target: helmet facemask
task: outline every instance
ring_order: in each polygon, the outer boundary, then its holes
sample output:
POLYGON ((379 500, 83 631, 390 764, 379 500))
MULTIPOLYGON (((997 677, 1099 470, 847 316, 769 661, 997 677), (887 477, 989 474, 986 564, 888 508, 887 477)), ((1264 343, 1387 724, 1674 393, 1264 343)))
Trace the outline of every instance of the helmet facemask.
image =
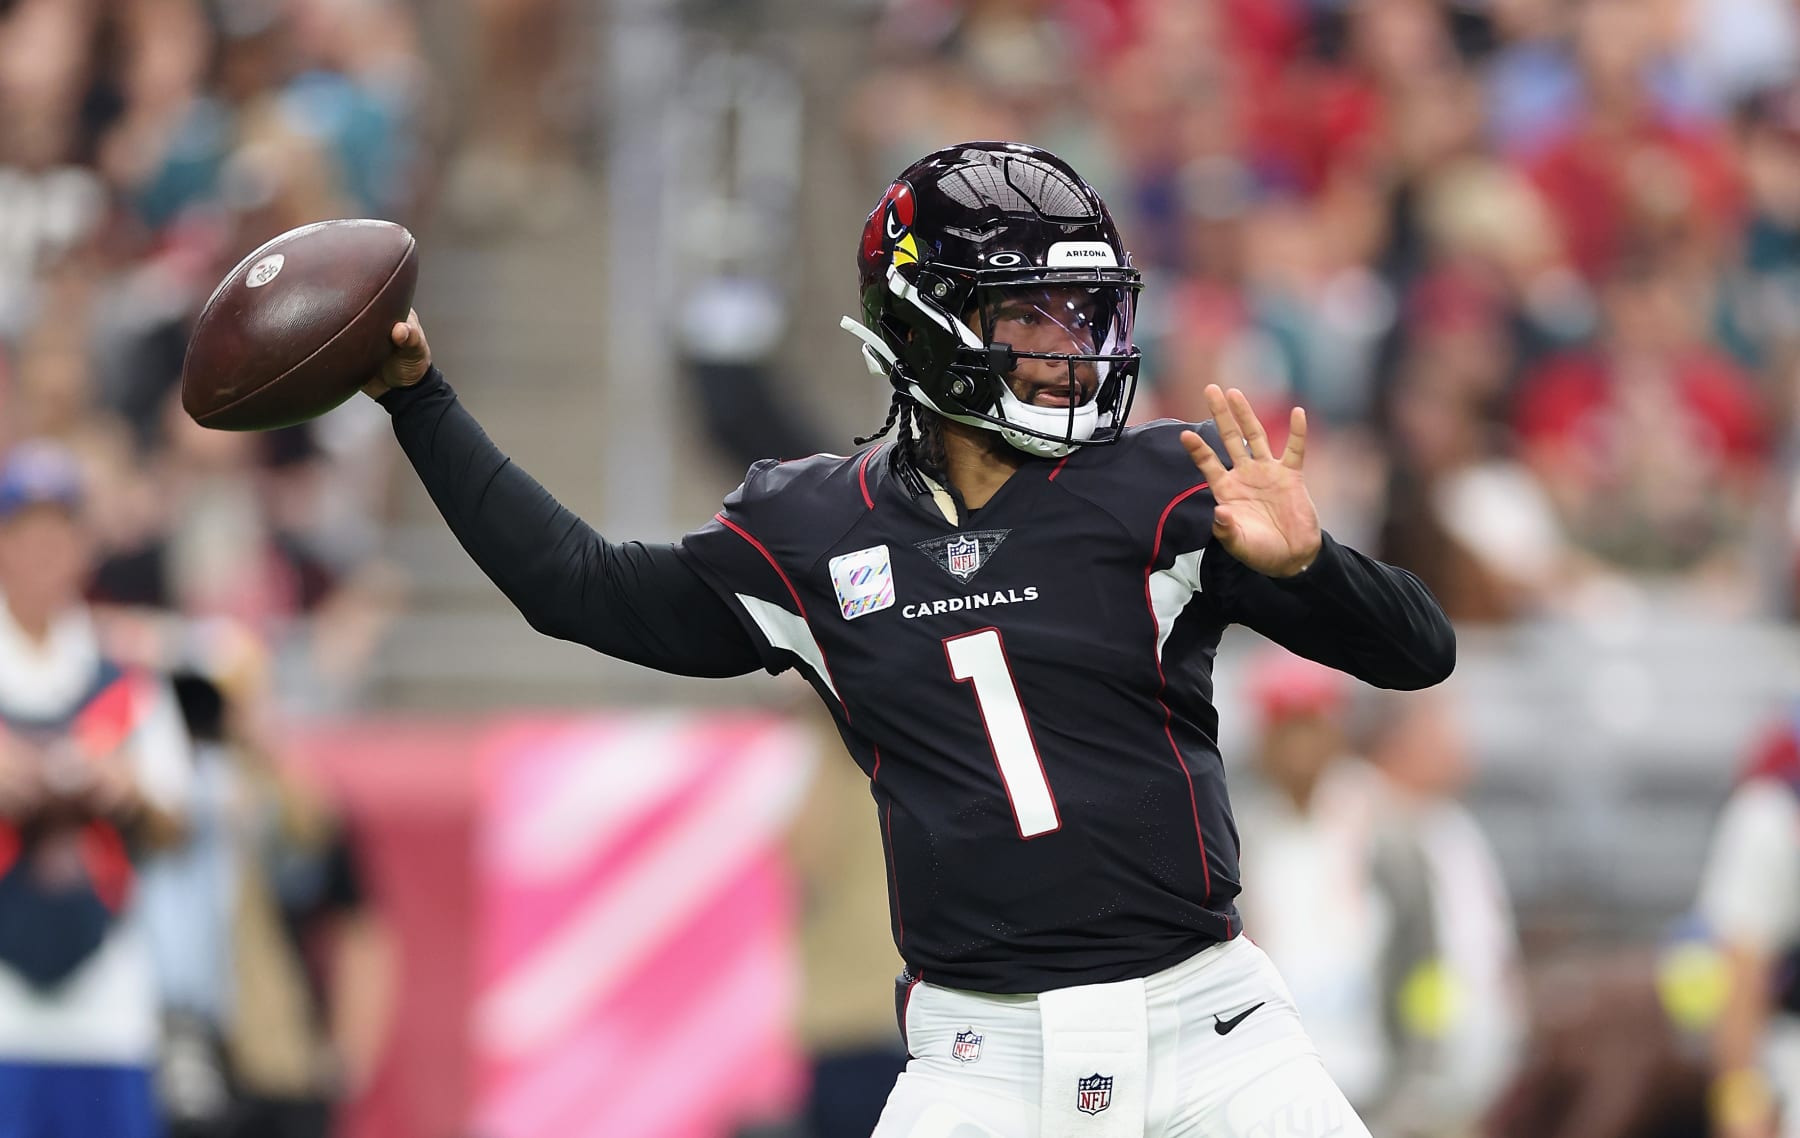
POLYGON ((1100 281, 1064 282, 1034 281, 1029 283, 978 286, 963 321, 972 325, 985 346, 979 360, 950 366, 952 394, 959 378, 973 383, 977 396, 961 402, 985 426, 997 426, 1007 442, 1028 453, 1057 457, 1079 445, 1112 441, 1128 412, 1138 358, 1130 345, 1134 295, 1130 286, 1100 281))
POLYGON ((1038 457, 1062 457, 1081 445, 1104 445, 1116 441, 1126 421, 1135 392, 1140 356, 1131 339, 1136 294, 1140 286, 1136 270, 1027 270, 1010 272, 922 273, 916 283, 894 267, 884 282, 895 300, 881 329, 887 349, 848 318, 843 325, 864 340, 871 370, 885 372, 896 386, 944 418, 998 432, 1012 446, 1038 457))

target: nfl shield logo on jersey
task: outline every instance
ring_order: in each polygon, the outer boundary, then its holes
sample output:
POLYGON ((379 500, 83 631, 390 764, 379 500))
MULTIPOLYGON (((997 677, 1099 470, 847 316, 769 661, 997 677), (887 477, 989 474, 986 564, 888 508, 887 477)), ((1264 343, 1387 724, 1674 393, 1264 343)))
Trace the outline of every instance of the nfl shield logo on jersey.
POLYGON ((1011 531, 1002 529, 974 531, 939 537, 916 543, 915 547, 942 569, 960 581, 967 582, 989 564, 998 548, 1011 531))
POLYGON ((981 562, 981 550, 979 541, 972 537, 962 537, 950 541, 946 548, 947 568, 952 575, 962 580, 967 580, 979 570, 981 562))
POLYGON ((1094 1116, 1109 1107, 1114 1078, 1107 1076, 1103 1076, 1096 1072, 1092 1076, 1078 1078, 1078 1087, 1077 1110, 1094 1116))
POLYGON ((983 1037, 972 1028, 957 1032, 952 1046, 952 1058, 960 1062, 969 1063, 979 1059, 983 1037))
POLYGON ((881 545, 831 558, 828 566, 843 619, 851 620, 891 607, 895 602, 895 588, 888 547, 881 545))

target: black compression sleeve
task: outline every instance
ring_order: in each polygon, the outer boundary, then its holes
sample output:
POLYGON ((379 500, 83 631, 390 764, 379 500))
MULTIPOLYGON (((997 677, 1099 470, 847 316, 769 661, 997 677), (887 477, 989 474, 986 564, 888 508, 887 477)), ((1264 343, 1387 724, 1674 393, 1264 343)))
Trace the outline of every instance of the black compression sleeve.
POLYGON ((715 677, 745 675, 762 667, 756 647, 727 605, 680 556, 672 544, 610 543, 567 509, 493 444, 434 366, 420 384, 382 396, 402 448, 459 542, 537 631, 584 645, 611 656, 674 674, 715 677))
POLYGON ((1455 633, 1431 592, 1413 574, 1367 557, 1326 536, 1314 565, 1295 577, 1277 580, 1256 573, 1220 549, 1210 551, 1201 564, 1206 588, 1222 596, 1229 619, 1247 625, 1297 654, 1338 669, 1378 687, 1411 690, 1442 682, 1455 666, 1455 633))

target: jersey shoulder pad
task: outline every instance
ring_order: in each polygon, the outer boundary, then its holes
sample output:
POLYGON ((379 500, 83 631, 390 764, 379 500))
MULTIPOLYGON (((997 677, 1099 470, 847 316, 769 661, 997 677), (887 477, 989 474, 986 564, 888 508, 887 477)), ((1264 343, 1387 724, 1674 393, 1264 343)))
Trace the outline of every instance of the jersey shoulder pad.
POLYGON ((1182 481, 1198 475, 1198 469, 1181 441, 1181 434, 1190 430, 1198 432, 1228 468, 1230 461, 1215 421, 1209 420, 1198 423, 1164 418, 1127 428, 1116 447, 1128 461, 1142 464, 1144 469, 1163 466, 1171 467, 1182 481))
POLYGON ((864 455, 845 456, 822 454, 794 460, 761 460, 750 467, 742 484, 725 498, 721 518, 752 532, 759 540, 792 553, 800 553, 803 546, 832 540, 866 509, 860 468, 864 455))
POLYGON ((1058 482, 1112 515, 1131 532, 1153 542, 1158 527, 1167 523, 1166 513, 1179 503, 1191 503, 1190 508, 1210 508, 1210 496, 1194 491, 1206 481, 1179 438, 1184 431, 1197 429, 1217 453, 1224 453, 1217 430, 1211 421, 1199 425, 1166 418, 1128 428, 1114 445, 1079 452, 1058 482))

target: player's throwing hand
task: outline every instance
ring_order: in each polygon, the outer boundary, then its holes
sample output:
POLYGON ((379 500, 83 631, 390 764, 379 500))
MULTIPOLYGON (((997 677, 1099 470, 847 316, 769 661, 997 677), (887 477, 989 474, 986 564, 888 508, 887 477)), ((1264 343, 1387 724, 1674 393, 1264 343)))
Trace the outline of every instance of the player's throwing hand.
POLYGON ((379 398, 392 390, 412 386, 424 378, 431 366, 431 353, 416 310, 410 312, 405 323, 396 323, 391 330, 390 337, 394 344, 394 351, 377 375, 362 387, 363 392, 373 398, 379 398))
POLYGON ((1272 453, 1269 440, 1246 396, 1235 387, 1227 393, 1214 383, 1205 389, 1206 399, 1232 463, 1230 470, 1197 431, 1182 432, 1181 441, 1206 479, 1214 499, 1213 532, 1231 554, 1249 568, 1271 577, 1292 576, 1309 568, 1322 546, 1322 533, 1316 510, 1302 476, 1306 428, 1304 410, 1294 407, 1284 453, 1278 457, 1272 453))

